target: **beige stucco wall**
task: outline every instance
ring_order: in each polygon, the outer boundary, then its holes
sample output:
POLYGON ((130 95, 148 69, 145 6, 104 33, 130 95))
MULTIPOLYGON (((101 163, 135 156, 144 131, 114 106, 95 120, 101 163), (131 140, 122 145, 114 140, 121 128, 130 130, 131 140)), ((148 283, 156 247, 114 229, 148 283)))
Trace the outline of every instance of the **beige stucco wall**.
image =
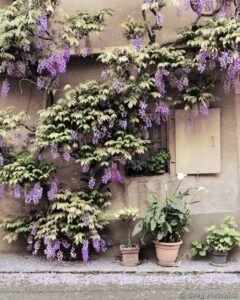
MULTIPOLYGON (((240 198, 239 181, 240 159, 239 155, 240 151, 240 95, 230 94, 226 96, 219 85, 216 92, 221 100, 215 105, 221 107, 221 162, 222 170, 220 174, 208 176, 209 175, 200 176, 197 183, 196 177, 190 175, 184 182, 184 186, 196 186, 196 184, 205 186, 209 192, 206 193, 202 192, 197 199, 201 201, 192 207, 192 218, 190 234, 185 237, 185 245, 181 252, 184 258, 188 254, 189 244, 192 239, 202 235, 203 228, 213 222, 220 222, 224 215, 229 214, 235 214, 239 220, 240 212, 240 198)), ((160 176, 147 177, 125 178, 124 185, 120 186, 113 185, 112 188, 114 195, 112 202, 112 207, 109 212, 109 218, 113 219, 113 212, 118 209, 125 206, 137 206, 141 212, 141 216, 143 216, 147 202, 147 190, 154 190, 163 196, 165 192, 165 187, 167 184, 169 190, 174 189, 177 183, 174 174, 174 163, 171 166, 172 173, 160 176)), ((64 0, 63 5, 69 13, 73 13, 79 6, 86 10, 94 11, 101 8, 108 7, 112 7, 115 11, 115 15, 112 19, 108 21, 108 31, 102 38, 105 46, 121 45, 125 42, 118 38, 120 30, 117 24, 121 23, 129 14, 135 15, 140 18, 139 7, 141 0, 128 0, 120 1, 110 0, 98 1, 94 0, 84 1, 71 1, 71 5, 68 5, 70 1, 64 0)), ((37 122, 37 112, 42 106, 42 93, 38 91, 29 83, 23 83, 23 93, 21 94, 17 83, 11 82, 11 91, 8 99, 0 103, 0 108, 2 109, 8 106, 15 106, 18 111, 27 110, 31 116, 31 123, 37 122)), ((96 62, 94 57, 86 59, 73 58, 70 62, 69 69, 64 77, 61 78, 61 86, 68 83, 74 86, 80 81, 91 79, 99 79, 103 66, 96 62)), ((174 36, 174 28, 181 26, 192 18, 186 13, 189 18, 183 18, 179 19, 175 17, 174 9, 170 8, 167 13, 166 20, 167 29, 162 34, 163 39, 174 36)), ((16 212, 23 212, 28 209, 19 200, 1 199, 0 204, 0 215, 12 214, 16 212)), ((77 179, 78 169, 59 162, 56 163, 61 167, 58 173, 62 180, 70 179, 72 185, 76 186, 78 183, 77 179)), ((109 253, 116 254, 117 246, 121 242, 123 233, 116 235, 116 231, 123 227, 117 222, 114 222, 109 234, 116 245, 109 253)), ((19 243, 10 247, 4 242, 0 241, 0 252, 15 251, 19 252, 22 248, 19 243)), ((173 154, 172 161, 174 162, 174 119, 170 123, 171 132, 170 143, 171 153, 173 154)), ((8 1, 0 1, 0 5, 4 3, 8 1)))

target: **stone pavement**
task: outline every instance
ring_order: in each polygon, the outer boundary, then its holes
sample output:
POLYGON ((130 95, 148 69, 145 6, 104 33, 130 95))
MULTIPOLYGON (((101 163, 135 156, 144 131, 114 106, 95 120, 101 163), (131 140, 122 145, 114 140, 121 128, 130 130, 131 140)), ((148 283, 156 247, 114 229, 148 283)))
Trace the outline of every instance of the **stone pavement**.
POLYGON ((216 273, 231 273, 240 274, 240 262, 229 262, 224 268, 211 266, 208 261, 197 260, 193 261, 185 261, 179 262, 178 266, 174 267, 162 267, 156 264, 154 260, 143 261, 141 264, 135 267, 127 267, 120 265, 116 259, 97 258, 93 259, 86 264, 80 261, 71 262, 53 261, 48 261, 43 257, 38 257, 18 255, 0 254, 0 273, 59 273, 86 274, 107 274, 111 273, 116 274, 120 273, 145 275, 146 274, 193 274, 216 273))

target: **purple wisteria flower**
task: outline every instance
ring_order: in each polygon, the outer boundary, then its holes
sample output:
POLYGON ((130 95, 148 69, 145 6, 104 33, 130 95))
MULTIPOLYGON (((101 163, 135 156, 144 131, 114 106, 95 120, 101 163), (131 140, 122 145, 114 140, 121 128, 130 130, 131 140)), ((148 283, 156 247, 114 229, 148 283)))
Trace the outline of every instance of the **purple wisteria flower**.
POLYGON ((172 87, 176 88, 180 91, 183 91, 188 86, 189 82, 187 76, 185 76, 185 75, 179 78, 178 78, 174 75, 173 74, 170 80, 170 83, 172 87))
POLYGON ((221 55, 219 55, 218 60, 222 69, 226 69, 227 67, 233 63, 233 58, 231 53, 229 52, 221 52, 221 55))
POLYGON ((139 108, 139 116, 143 119, 145 118, 146 114, 146 110, 148 106, 148 104, 146 102, 140 101, 139 108))
POLYGON ((84 240, 82 250, 82 254, 83 262, 86 263, 88 262, 89 258, 89 242, 88 240, 84 240))
POLYGON ((57 159, 59 157, 58 148, 56 144, 52 144, 51 147, 51 155, 53 159, 57 159))
POLYGON ((158 12, 156 16, 156 21, 158 26, 162 26, 164 19, 164 15, 159 12, 158 12))
POLYGON ((123 120, 122 122, 121 120, 120 127, 125 130, 126 130, 126 129, 128 125, 128 121, 127 120, 123 120))
POLYGON ((113 86, 117 94, 119 94, 123 91, 123 87, 121 81, 120 83, 119 79, 115 78, 113 81, 113 86))
POLYGON ((214 9, 214 4, 213 0, 202 0, 202 4, 204 9, 205 10, 209 12, 209 11, 213 11, 214 9))
POLYGON ((32 226, 31 235, 34 236, 37 234, 37 229, 39 225, 39 222, 32 222, 31 224, 32 226))
POLYGON ((152 125, 152 121, 151 118, 147 117, 149 118, 146 118, 145 122, 146 128, 151 128, 153 124, 152 125))
POLYGON ((40 21, 39 19, 40 25, 40 29, 41 33, 46 32, 48 28, 48 26, 47 13, 45 12, 43 12, 40 17, 40 21))
POLYGON ((89 226, 89 217, 90 217, 88 212, 86 212, 84 213, 82 219, 83 217, 83 222, 85 226, 89 226))
POLYGON ((78 134, 75 130, 71 130, 71 136, 72 140, 77 140, 78 138, 78 134))
POLYGON ((111 167, 111 178, 112 182, 118 183, 122 183, 122 177, 118 169, 118 168, 117 164, 113 163, 111 167))
POLYGON ((56 256, 56 251, 53 246, 53 243, 49 242, 46 244, 46 247, 44 251, 45 255, 46 255, 47 259, 54 259, 56 256))
POLYGON ((115 120, 114 119, 109 122, 109 126, 108 126, 110 129, 114 127, 115 123, 115 120))
POLYGON ((18 199, 21 198, 22 194, 23 194, 23 190, 22 187, 18 184, 17 183, 14 187, 14 197, 18 199))
POLYGON ((36 183, 33 187, 29 192, 25 191, 25 201, 27 204, 31 204, 32 203, 36 205, 37 205, 42 198, 43 190, 43 189, 40 184, 41 183, 36 183))
POLYGON ((86 164, 82 166, 82 173, 86 174, 87 173, 89 172, 90 168, 91 167, 87 164, 86 164))
POLYGON ((28 44, 24 44, 22 49, 23 49, 24 52, 29 52, 30 50, 30 45, 28 44))
POLYGON ((97 253, 99 253, 101 249, 101 245, 100 238, 97 238, 93 239, 93 247, 97 253))
POLYGON ((88 185, 89 189, 93 190, 96 184, 96 179, 93 177, 91 177, 88 183, 88 185))
POLYGON ((7 189, 6 185, 0 185, 0 198, 2 198, 2 199, 6 197, 7 193, 7 189))
POLYGON ((65 49, 64 54, 64 58, 66 62, 69 62, 70 58, 70 48, 69 47, 65 49))
POLYGON ((209 116, 209 110, 207 106, 201 105, 200 104, 199 110, 200 114, 206 118, 209 116))
POLYGON ((141 42, 142 41, 138 38, 137 38, 133 40, 133 46, 138 50, 140 50, 142 45, 141 42))
POLYGON ((211 57, 211 55, 206 51, 202 51, 199 55, 199 61, 198 70, 201 74, 202 73, 205 71, 206 67, 207 59, 211 57))
POLYGON ((112 177, 111 170, 111 168, 107 168, 107 170, 106 168, 104 174, 102 178, 102 183, 104 184, 108 184, 109 180, 110 182, 112 177))
POLYGON ((69 161, 71 157, 69 152, 64 152, 63 155, 63 159, 68 162, 69 162, 69 161))
POLYGON ((48 195, 48 199, 51 201, 54 200, 55 197, 59 190, 57 181, 55 180, 57 179, 51 181, 50 189, 47 194, 48 195))
POLYGON ((46 70, 50 73, 50 75, 54 77, 58 75, 58 74, 65 73, 66 69, 66 59, 64 58, 64 54, 56 51, 53 51, 50 57, 40 60, 37 71, 38 71, 39 74, 42 74, 43 71, 46 70))
POLYGON ((192 2, 193 6, 192 4, 193 11, 197 13, 198 16, 200 16, 202 12, 203 7, 202 6, 202 0, 193 0, 192 2))
POLYGON ((237 70, 235 71, 239 73, 240 71, 240 57, 239 57, 235 60, 234 65, 234 69, 237 70))
POLYGON ((119 158, 118 160, 121 165, 126 165, 126 159, 124 158, 119 158))
POLYGON ((47 86, 49 79, 49 78, 45 76, 39 76, 37 79, 37 89, 40 89, 38 90, 45 88, 47 86))
POLYGON ((98 144, 100 139, 101 139, 101 133, 98 131, 94 131, 92 141, 93 144, 96 145, 98 144))
POLYGON ((1 99, 6 99, 6 97, 7 97, 10 90, 10 86, 7 80, 5 80, 2 82, 1 89, 1 99))
POLYGON ((59 250, 60 251, 58 251, 56 256, 57 256, 58 261, 62 261, 64 257, 63 252, 59 250))
POLYGON ((0 148, 3 148, 5 145, 5 143, 2 137, 0 137, 0 148))
POLYGON ((165 102, 161 102, 159 105, 158 103, 155 109, 155 112, 157 116, 159 116, 161 120, 166 121, 168 119, 170 112, 169 107, 165 102))
POLYGON ((166 93, 165 86, 164 77, 162 73, 163 72, 158 71, 155 75, 155 78, 156 86, 160 94, 163 95, 166 93))

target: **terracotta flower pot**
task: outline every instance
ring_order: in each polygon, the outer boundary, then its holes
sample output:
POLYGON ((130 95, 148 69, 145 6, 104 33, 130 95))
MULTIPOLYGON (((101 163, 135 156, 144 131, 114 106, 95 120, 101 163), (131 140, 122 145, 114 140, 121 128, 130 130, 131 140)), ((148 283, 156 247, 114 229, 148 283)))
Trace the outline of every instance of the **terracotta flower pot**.
POLYGON ((122 261, 121 263, 125 266, 135 266, 139 264, 139 253, 140 249, 139 245, 131 245, 131 247, 123 245, 122 246, 121 244, 120 249, 122 256, 122 261))
POLYGON ((182 243, 182 241, 175 243, 167 243, 159 242, 155 241, 154 244, 155 242, 156 253, 159 264, 163 266, 170 266, 174 264, 176 262, 179 251, 179 249, 182 243))

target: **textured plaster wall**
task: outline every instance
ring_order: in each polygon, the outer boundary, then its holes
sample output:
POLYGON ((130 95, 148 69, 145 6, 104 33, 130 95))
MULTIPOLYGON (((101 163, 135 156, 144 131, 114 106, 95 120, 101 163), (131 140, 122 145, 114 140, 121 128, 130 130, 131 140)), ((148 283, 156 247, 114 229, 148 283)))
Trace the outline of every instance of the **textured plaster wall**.
MULTIPOLYGON (((197 198, 200 202, 192 207, 192 218, 190 232, 185 238, 185 243, 180 254, 184 259, 188 256, 190 240, 202 236, 204 227, 212 223, 219 223, 226 214, 235 214, 239 221, 240 209, 239 177, 240 129, 240 95, 230 94, 226 96, 219 85, 217 92, 221 101, 215 104, 221 108, 221 161, 222 169, 220 174, 208 176, 209 175, 200 176, 198 180, 193 175, 185 179, 185 186, 203 185, 208 189, 207 193, 202 192, 197 198)), ((113 212, 125 206, 138 206, 143 217, 147 201, 147 190, 153 190, 164 196, 166 188, 173 191, 177 184, 174 174, 167 175, 148 177, 125 178, 125 183, 121 186, 112 185, 113 196, 112 207, 108 214, 113 226, 109 227, 109 235, 115 244, 108 254, 116 255, 119 243, 123 242, 124 228, 119 222, 114 221, 113 212)), ((91 0, 87 1, 72 1, 71 5, 65 0, 62 5, 71 13, 80 7, 93 11, 106 7, 112 7, 115 11, 115 17, 108 22, 108 31, 102 40, 105 46, 120 45, 124 43, 119 37, 117 24, 121 22, 130 14, 140 17, 137 10, 141 1, 136 0, 112 1, 108 0, 102 1, 91 0)), ((0 110, 9 106, 15 106, 17 111, 27 111, 31 116, 30 123, 37 123, 37 112, 42 106, 42 93, 26 82, 22 85, 23 92, 21 95, 18 83, 12 81, 11 86, 11 92, 8 99, 0 103, 0 110)), ((67 82, 73 86, 84 80, 93 79, 99 79, 103 67, 92 58, 85 59, 72 58, 67 74, 60 79, 62 88, 67 82)), ((60 161, 55 162, 60 168, 58 172, 59 178, 64 181, 69 179, 73 187, 78 186, 78 169, 72 161, 69 166, 60 161)), ((175 28, 183 25, 191 19, 190 15, 185 13, 189 18, 176 19, 174 9, 169 8, 166 18, 167 30, 162 33, 163 39, 172 38, 175 28)), ((29 210, 19 200, 7 199, 0 199, 0 215, 15 214, 16 212, 23 213, 29 210)), ((18 252, 22 250, 22 242, 9 247, 4 241, 0 240, 0 252, 18 252)), ((171 143, 172 152, 174 153, 174 143, 171 143)), ((9 1, 0 1, 1 6, 9 1)), ((173 131, 171 140, 174 140, 174 129, 173 131)), ((174 119, 172 122, 171 127, 174 127, 174 119)), ((60 92, 56 98, 61 97, 60 92)), ((145 253, 153 253, 148 251, 145 253)))

